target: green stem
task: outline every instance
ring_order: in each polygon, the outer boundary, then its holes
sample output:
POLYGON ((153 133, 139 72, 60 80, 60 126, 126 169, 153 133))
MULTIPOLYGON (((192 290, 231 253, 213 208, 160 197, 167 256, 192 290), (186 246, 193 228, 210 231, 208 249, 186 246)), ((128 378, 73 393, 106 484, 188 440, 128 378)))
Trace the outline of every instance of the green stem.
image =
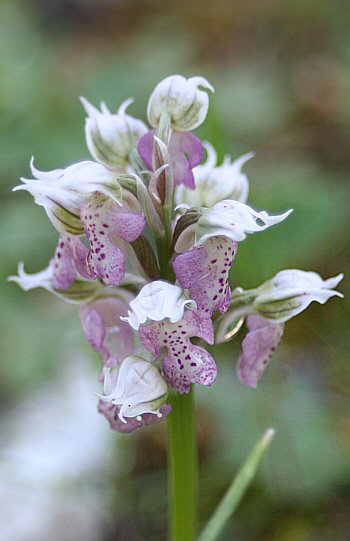
POLYGON ((168 541, 194 541, 196 535, 197 519, 198 462, 197 457, 197 448, 194 405, 194 391, 191 385, 190 393, 186 395, 172 394, 170 400, 172 411, 168 418, 168 518, 169 522, 168 531, 168 541))

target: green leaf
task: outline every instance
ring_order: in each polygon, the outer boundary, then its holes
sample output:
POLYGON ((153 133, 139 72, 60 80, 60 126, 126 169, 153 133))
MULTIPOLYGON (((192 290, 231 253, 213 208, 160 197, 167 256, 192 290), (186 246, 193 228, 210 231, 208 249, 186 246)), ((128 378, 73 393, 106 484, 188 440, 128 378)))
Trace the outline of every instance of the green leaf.
POLYGON ((249 487, 263 458, 269 447, 275 432, 271 427, 265 433, 258 443, 257 443, 234 479, 231 485, 209 521, 197 541, 213 541, 217 540, 232 514, 233 515, 245 493, 249 487))

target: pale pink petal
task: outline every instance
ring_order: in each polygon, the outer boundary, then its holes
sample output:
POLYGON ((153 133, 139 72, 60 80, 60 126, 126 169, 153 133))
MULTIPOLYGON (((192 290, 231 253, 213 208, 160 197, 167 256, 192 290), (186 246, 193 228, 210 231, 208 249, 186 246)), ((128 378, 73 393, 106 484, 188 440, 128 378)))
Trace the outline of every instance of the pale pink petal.
POLYGON ((174 259, 173 266, 178 281, 184 289, 189 289, 190 296, 197 304, 197 308, 202 317, 209 318, 215 310, 219 309, 222 314, 226 312, 229 306, 231 297, 228 279, 231 265, 237 253, 237 243, 226 237, 212 237, 202 247, 194 249, 179 255, 174 259))
MULTIPOLYGON (((188 132, 181 132, 173 131, 168 147, 174 178, 174 186, 180 184, 184 184, 187 188, 194 189, 195 185, 192 169, 202 161, 203 155, 203 146, 199 139, 188 132)), ((138 151, 141 157, 149 169, 153 171, 153 166, 152 162, 154 137, 156 129, 150 131, 141 138, 138 147, 138 151)))
MULTIPOLYGON (((128 324, 120 319, 120 316, 125 316, 127 313, 127 305, 118 299, 110 297, 94 301, 90 304, 80 307, 79 313, 84 334, 94 350, 100 352, 104 359, 113 359, 111 358, 123 359, 132 353, 134 346, 133 330, 128 324)), ((111 365, 105 362, 106 367, 111 365)))
POLYGON ((245 384, 250 387, 256 388, 258 381, 269 362, 274 352, 283 337, 284 324, 274 324, 258 316, 251 315, 247 317, 246 322, 249 332, 242 342, 242 354, 238 362, 237 369, 238 378, 245 384))
POLYGON ((189 132, 178 132, 174 131, 171 136, 169 146, 169 154, 170 154, 174 178, 174 185, 183 184, 190 189, 195 189, 195 183, 192 169, 202 161, 203 155, 203 147, 201 141, 189 132))
POLYGON ((86 263, 89 250, 84 244, 79 237, 70 237, 69 242, 72 249, 74 264, 77 271, 83 278, 87 279, 91 279, 91 275, 88 272, 86 268, 86 263))
POLYGON ((146 165, 150 171, 153 171, 153 165, 152 161, 153 153, 154 137, 156 133, 156 128, 146 133, 140 140, 138 144, 138 150, 139 154, 146 165))
POLYGON ((106 332, 104 322, 102 317, 98 311, 91 305, 85 305, 80 307, 79 312, 80 317, 83 331, 86 338, 90 343, 92 347, 95 351, 99 351, 102 347, 106 332))
POLYGON ((75 280, 77 275, 72 260, 73 255, 71 246, 68 238, 60 234, 58 245, 53 258, 50 262, 54 269, 54 272, 52 278, 52 288, 57 289, 67 290, 71 287, 75 280))
POLYGON ((120 237, 127 242, 131 242, 140 236, 146 224, 145 220, 141 215, 119 212, 115 206, 108 207, 97 197, 89 201, 81 203, 81 221, 85 229, 87 238, 90 244, 90 250, 88 255, 87 262, 92 278, 96 279, 100 275, 106 285, 119 285, 120 281, 123 277, 125 272, 125 263, 126 257, 122 250, 116 247, 110 238, 113 235, 120 237))
POLYGON ((164 376, 170 385, 181 394, 189 392, 191 383, 206 385, 211 385, 216 378, 217 368, 214 360, 211 356, 203 347, 192 344, 190 338, 194 336, 202 338, 211 345, 214 340, 214 331, 211 319, 204 319, 194 312, 187 310, 181 320, 172 324, 168 319, 158 322, 154 322, 149 325, 139 329, 139 337, 143 346, 158 358, 162 347, 167 347, 168 354, 163 361, 164 376))
POLYGON ((160 408, 161 418, 157 414, 147 413, 140 415, 141 421, 137 417, 125 418, 126 423, 121 421, 118 415, 121 407, 101 400, 98 405, 98 411, 104 415, 110 424, 111 429, 124 433, 129 433, 145 425, 146 426, 160 422, 171 412, 171 406, 166 404, 165 404, 160 408))

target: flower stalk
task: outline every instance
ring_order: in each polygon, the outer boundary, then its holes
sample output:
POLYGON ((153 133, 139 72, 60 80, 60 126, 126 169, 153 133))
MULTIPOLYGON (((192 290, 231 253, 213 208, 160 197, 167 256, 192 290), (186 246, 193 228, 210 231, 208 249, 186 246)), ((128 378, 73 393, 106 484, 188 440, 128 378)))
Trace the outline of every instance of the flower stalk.
POLYGON ((167 401, 172 405, 172 411, 168 419, 168 537, 168 541, 193 541, 196 535, 197 525, 198 475, 197 439, 195 423, 194 390, 192 385, 189 394, 180 395, 172 392, 167 401))

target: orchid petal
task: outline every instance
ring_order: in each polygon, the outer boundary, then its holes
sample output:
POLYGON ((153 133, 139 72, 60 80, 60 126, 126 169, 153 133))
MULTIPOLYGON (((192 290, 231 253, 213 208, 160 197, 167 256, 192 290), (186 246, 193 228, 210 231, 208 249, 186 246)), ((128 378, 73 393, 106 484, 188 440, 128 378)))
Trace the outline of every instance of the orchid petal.
POLYGON ((115 357, 119 359, 123 359, 132 353, 134 346, 133 332, 129 325, 120 319, 120 316, 125 316, 127 313, 127 305, 118 299, 110 297, 96 300, 89 304, 81 306, 79 312, 83 330, 85 336, 95 351, 100 351, 104 358, 115 357))
POLYGON ((124 417, 136 417, 144 413, 153 413, 161 417, 159 410, 167 398, 168 388, 166 383, 154 364, 140 357, 134 355, 130 355, 118 366, 111 368, 106 367, 103 369, 104 375, 104 395, 98 395, 104 401, 120 406, 119 417, 122 422, 126 422, 124 417))
POLYGON ((242 354, 238 362, 237 369, 237 374, 240 381, 250 387, 256 388, 258 381, 270 360, 274 352, 281 340, 283 335, 284 325, 271 323, 258 316, 251 315, 247 317, 246 322, 249 332, 242 342, 242 354))
POLYGON ((193 172, 196 191, 188 191, 184 185, 178 186, 175 195, 175 200, 177 204, 184 203, 188 204, 192 207, 202 206, 210 208, 221 200, 226 199, 233 199, 245 203, 248 197, 249 185, 247 177, 241 170, 242 166, 253 157, 254 153, 249 153, 244 155, 232 162, 230 156, 226 155, 221 166, 216 166, 217 159, 217 155, 213 147, 208 143, 203 143, 207 153, 207 159, 204 163, 194 167, 193 172))
POLYGON ((344 297, 341 293, 333 290, 343 278, 343 273, 337 276, 324 281, 316 272, 307 272, 295 269, 289 269, 280 272, 273 278, 265 283, 256 290, 256 296, 252 306, 254 311, 261 316, 277 323, 281 323, 288 320, 306 309, 312 301, 316 301, 323 305, 332 296, 344 297))
POLYGON ((160 416, 149 413, 145 413, 135 417, 130 417, 125 419, 126 422, 121 421, 119 415, 121 407, 107 402, 100 400, 98 407, 98 411, 105 416, 109 423, 111 428, 112 429, 122 433, 130 433, 136 429, 144 426, 148 426, 162 421, 171 411, 171 405, 164 404, 159 410, 160 416))
POLYGON ((62 235, 60 235, 58 245, 55 252, 54 258, 50 262, 54 269, 52 280, 52 286, 56 289, 60 289, 65 290, 69 289, 74 282, 77 275, 72 262, 72 250, 68 240, 62 235))
POLYGON ((173 323, 168 320, 152 323, 145 327, 140 328, 139 333, 141 344, 158 358, 162 347, 167 347, 168 355, 162 360, 164 373, 168 382, 175 390, 181 394, 189 392, 191 383, 210 386, 216 378, 217 368, 214 360, 211 356, 203 347, 192 344, 190 338, 194 336, 202 338, 211 345, 214 341, 214 331, 211 319, 203 319, 195 312, 187 311, 180 321, 173 323))
POLYGON ((120 107, 117 114, 111 114, 105 104, 101 103, 101 113, 84 98, 80 99, 88 115, 86 122, 85 129, 87 145, 92 156, 99 162, 112 169, 117 169, 128 164, 128 156, 133 148, 135 148, 141 136, 147 132, 147 127, 143 122, 128 115, 125 112, 129 104, 133 102, 133 99, 126 100, 120 107))
POLYGON ((202 161, 203 155, 203 147, 201 141, 189 132, 178 132, 174 131, 171 136, 169 144, 169 152, 173 169, 174 181, 174 187, 180 184, 184 184, 188 188, 194 190, 195 186, 194 176, 192 170, 196 166, 202 161))
POLYGON ((177 279, 182 287, 189 290, 190 296, 197 304, 197 310, 201 313, 202 317, 210 318, 213 312, 218 309, 222 314, 226 312, 229 306, 231 296, 228 282, 228 278, 232 262, 236 256, 237 250, 237 243, 226 237, 211 238, 202 246, 177 256, 173 262, 173 266, 177 279))
MULTIPOLYGON (((188 132, 178 132, 174 131, 171 136, 168 148, 172 166, 174 179, 174 186, 184 184, 187 188, 194 189, 195 185, 192 169, 201 162, 203 155, 203 148, 200 140, 188 132)), ((153 170, 153 146, 156 130, 152 130, 141 138, 138 148, 139 153, 145 163, 150 170, 153 170)))
POLYGON ((141 215, 118 212, 117 206, 109 206, 109 203, 97 193, 88 203, 83 202, 81 206, 81 220, 85 229, 87 238, 90 243, 90 250, 87 261, 91 276, 95 279, 100 275, 106 285, 119 285, 120 281, 123 277, 125 272, 125 263, 126 257, 124 253, 114 245, 111 239, 112 235, 118 236, 128 242, 134 241, 142 232, 146 224, 145 220, 141 215))
POLYGON ((33 195, 36 203, 44 208, 50 220, 58 232, 67 236, 81 236, 85 233, 79 217, 81 203, 90 197, 92 193, 98 191, 110 198, 117 204, 121 204, 122 189, 117 179, 117 175, 107 170, 103 165, 90 161, 86 161, 74 164, 64 169, 59 169, 48 172, 41 172, 34 167, 32 157, 31 166, 32 173, 35 179, 20 178, 24 184, 15 187, 13 191, 26 190, 33 195))

